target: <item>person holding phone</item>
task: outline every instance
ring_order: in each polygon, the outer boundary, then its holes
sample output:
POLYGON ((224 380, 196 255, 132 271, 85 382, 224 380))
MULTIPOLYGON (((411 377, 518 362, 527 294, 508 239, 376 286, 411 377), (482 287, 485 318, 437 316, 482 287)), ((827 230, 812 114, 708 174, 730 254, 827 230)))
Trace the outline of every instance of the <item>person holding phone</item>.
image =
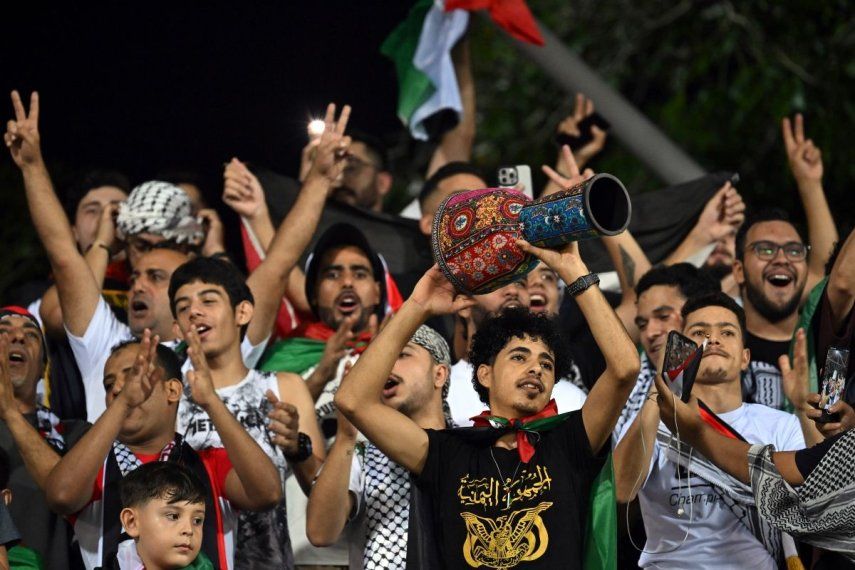
MULTIPOLYGON (((665 567, 690 560, 699 567, 775 569, 782 558, 780 537, 769 536, 762 525, 750 523, 757 520, 748 506, 735 501, 716 468, 697 455, 677 446, 677 440, 660 421, 658 403, 651 393, 633 422, 625 426, 614 455, 618 502, 628 502, 639 497, 647 538, 639 563, 641 567, 665 567)), ((805 448, 804 439, 799 422, 793 415, 760 405, 743 403, 740 378, 750 361, 750 351, 745 348, 745 316, 742 308, 724 293, 718 292, 689 298, 681 308, 682 334, 700 344, 707 342, 691 392, 738 434, 749 442, 772 442, 778 449, 791 450, 805 448)))

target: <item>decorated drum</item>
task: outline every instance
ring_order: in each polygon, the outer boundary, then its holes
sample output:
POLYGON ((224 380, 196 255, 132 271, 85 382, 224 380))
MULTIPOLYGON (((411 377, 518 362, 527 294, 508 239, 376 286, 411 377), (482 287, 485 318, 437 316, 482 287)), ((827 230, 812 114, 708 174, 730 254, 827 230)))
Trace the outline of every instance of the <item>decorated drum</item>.
POLYGON ((575 187, 531 201, 523 194, 507 188, 484 189, 460 192, 447 197, 440 206, 434 218, 431 240, 434 259, 448 279, 459 291, 469 294, 486 294, 523 277, 537 265, 537 259, 522 252, 515 244, 515 239, 522 238, 537 246, 553 248, 575 241, 621 233, 628 225, 631 214, 631 203, 627 191, 618 179, 608 174, 598 174, 575 187))

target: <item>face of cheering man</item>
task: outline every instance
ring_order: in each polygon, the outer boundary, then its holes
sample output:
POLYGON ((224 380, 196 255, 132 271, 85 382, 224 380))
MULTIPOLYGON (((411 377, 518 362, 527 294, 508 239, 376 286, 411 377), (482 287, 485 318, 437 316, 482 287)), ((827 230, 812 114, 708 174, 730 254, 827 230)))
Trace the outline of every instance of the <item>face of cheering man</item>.
POLYGON ((35 387, 43 372, 44 364, 42 333, 38 327, 31 319, 21 315, 8 314, 0 318, 0 334, 7 336, 8 346, 8 363, 11 381, 16 397, 26 402, 31 400, 35 404, 35 387))
POLYGON ((700 345, 706 339, 708 343, 703 355, 696 379, 697 384, 715 384, 740 383, 741 372, 747 369, 750 359, 750 351, 744 347, 744 339, 738 318, 732 311, 724 307, 714 305, 700 308, 686 315, 683 333, 700 345))
POLYGON ((471 312, 472 318, 476 326, 480 328, 481 324, 486 317, 492 315, 496 315, 505 310, 511 308, 529 308, 530 304, 530 298, 526 282, 527 281, 521 280, 509 284, 488 294, 473 296, 477 304, 471 308, 471 312))
POLYGON ((375 279, 370 260, 362 250, 354 246, 346 245, 332 248, 325 251, 319 264, 316 297, 319 316, 322 322, 335 331, 346 318, 354 319, 353 331, 358 332, 366 329, 370 317, 380 302, 380 285, 375 279))
POLYGON ((396 361, 382 394, 383 402, 418 422, 418 416, 430 410, 430 406, 441 406, 441 392, 448 379, 449 370, 446 365, 436 363, 428 351, 420 345, 410 342, 402 350, 396 361))
POLYGON ((681 330, 683 325, 681 310, 686 300, 676 285, 654 285, 641 293, 637 301, 637 314, 635 322, 640 332, 640 341, 656 370, 662 370, 668 334, 673 330, 681 330))
POLYGON ((774 323, 779 322, 791 316, 797 311, 804 289, 807 277, 807 249, 793 225, 784 221, 775 220, 756 223, 747 231, 742 261, 737 260, 734 264, 734 275, 737 282, 744 291, 745 302, 767 320, 774 323))
POLYGON ((522 338, 512 337, 497 354, 492 365, 480 365, 476 373, 478 382, 489 390, 489 406, 492 414, 504 417, 517 417, 529 415, 539 412, 548 404, 555 382, 555 354, 541 339, 526 336, 522 338))
POLYGON ((187 254, 169 249, 153 249, 140 257, 131 275, 129 298, 128 323, 131 330, 137 336, 141 335, 146 328, 159 335, 162 340, 170 339, 174 337, 173 324, 174 320, 171 312, 168 291, 171 275, 177 268, 188 260, 187 254))
POLYGON ((530 308, 531 312, 540 313, 544 313, 551 316, 558 314, 561 301, 562 293, 559 287, 559 279, 557 274, 545 264, 541 263, 527 275, 527 290, 530 300, 530 308))
POLYGON ((174 301, 176 323, 183 337, 195 326, 205 355, 209 359, 216 358, 239 346, 241 341, 240 329, 251 321, 254 306, 248 301, 243 301, 234 306, 228 293, 222 285, 208 283, 201 281, 194 281, 181 286, 176 292, 174 301))
POLYGON ((364 142, 355 141, 349 146, 347 162, 338 185, 333 192, 332 199, 341 202, 375 211, 381 211, 383 198, 391 190, 392 179, 390 174, 382 170, 380 159, 364 142))

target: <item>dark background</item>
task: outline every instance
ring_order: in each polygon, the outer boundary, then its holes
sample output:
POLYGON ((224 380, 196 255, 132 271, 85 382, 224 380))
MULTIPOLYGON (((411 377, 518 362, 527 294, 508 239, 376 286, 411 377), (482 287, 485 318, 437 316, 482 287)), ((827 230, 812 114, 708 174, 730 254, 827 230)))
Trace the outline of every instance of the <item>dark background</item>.
MULTIPOLYGON (((217 206, 223 163, 233 156, 292 176, 296 171, 309 117, 320 114, 329 100, 353 105, 352 126, 384 137, 392 149, 395 190, 387 204, 392 212, 405 202, 423 172, 431 146, 412 144, 395 116, 397 88, 392 64, 379 53, 380 43, 408 12, 411 2, 389 0, 361 2, 327 1, 260 4, 190 3, 42 7, 33 3, 4 7, 0 84, 0 117, 12 117, 9 90, 41 91, 41 130, 45 157, 59 191, 91 167, 119 168, 136 184, 167 168, 188 168, 201 173, 208 200, 217 206)), ((851 187, 855 174, 851 130, 855 120, 855 22, 850 1, 760 0, 746 4, 723 0, 532 0, 528 3, 537 17, 706 169, 740 172, 740 190, 750 206, 773 204, 788 208, 798 222, 803 218, 780 138, 780 117, 800 111, 806 114, 807 133, 823 151, 826 195, 843 232, 855 221, 851 187)), ((473 17, 469 34, 478 101, 478 134, 472 157, 488 174, 501 164, 531 164, 536 186, 544 181, 538 165, 554 161, 555 149, 550 143, 556 124, 571 110, 570 98, 508 42, 503 33, 481 17, 473 17)), ((12 286, 47 274, 48 267, 27 215, 19 173, 6 152, 1 154, 0 174, 0 301, 12 286)), ((633 194, 655 189, 664 184, 612 139, 591 167, 620 176, 633 194)), ((234 218, 221 210, 232 234, 234 218)))

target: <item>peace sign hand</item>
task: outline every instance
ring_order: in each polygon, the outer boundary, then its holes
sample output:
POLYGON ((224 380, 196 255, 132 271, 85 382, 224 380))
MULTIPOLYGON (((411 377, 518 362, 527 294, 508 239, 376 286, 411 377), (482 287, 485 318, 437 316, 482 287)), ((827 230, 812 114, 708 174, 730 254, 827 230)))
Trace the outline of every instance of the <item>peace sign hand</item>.
POLYGON ((580 169, 571 150, 568 145, 563 145, 561 151, 561 158, 560 162, 568 176, 564 176, 547 165, 542 165, 543 172, 556 184, 558 188, 550 191, 544 192, 544 196, 568 189, 592 177, 595 173, 589 168, 580 173, 580 169))
POLYGON ((20 169, 37 164, 42 161, 40 145, 40 136, 38 131, 39 109, 39 97, 37 91, 31 94, 29 115, 26 112, 18 91, 12 91, 11 96, 16 118, 7 122, 7 130, 4 136, 4 142, 9 149, 13 160, 20 169))
MULTIPOLYGON (((579 124, 586 118, 595 112, 593 101, 580 92, 576 97, 574 111, 560 122, 557 128, 558 133, 567 135, 578 136, 582 134, 579 128, 579 124)), ((595 125, 591 127, 591 133, 592 137, 591 141, 577 150, 578 160, 578 164, 584 165, 592 158, 602 150, 606 141, 607 133, 595 125)))
POLYGON ((782 129, 784 142, 790 168, 794 177, 799 184, 821 182, 823 175, 823 166, 820 149, 816 147, 811 139, 805 139, 803 118, 802 114, 796 114, 794 121, 791 123, 790 119, 785 117, 782 121, 782 129))
POLYGON ((342 175, 347 162, 348 150, 351 141, 350 137, 344 135, 351 111, 349 104, 344 106, 337 122, 335 119, 336 105, 331 102, 327 108, 325 118, 325 128, 318 144, 312 164, 305 179, 320 178, 331 184, 335 183, 342 175))

